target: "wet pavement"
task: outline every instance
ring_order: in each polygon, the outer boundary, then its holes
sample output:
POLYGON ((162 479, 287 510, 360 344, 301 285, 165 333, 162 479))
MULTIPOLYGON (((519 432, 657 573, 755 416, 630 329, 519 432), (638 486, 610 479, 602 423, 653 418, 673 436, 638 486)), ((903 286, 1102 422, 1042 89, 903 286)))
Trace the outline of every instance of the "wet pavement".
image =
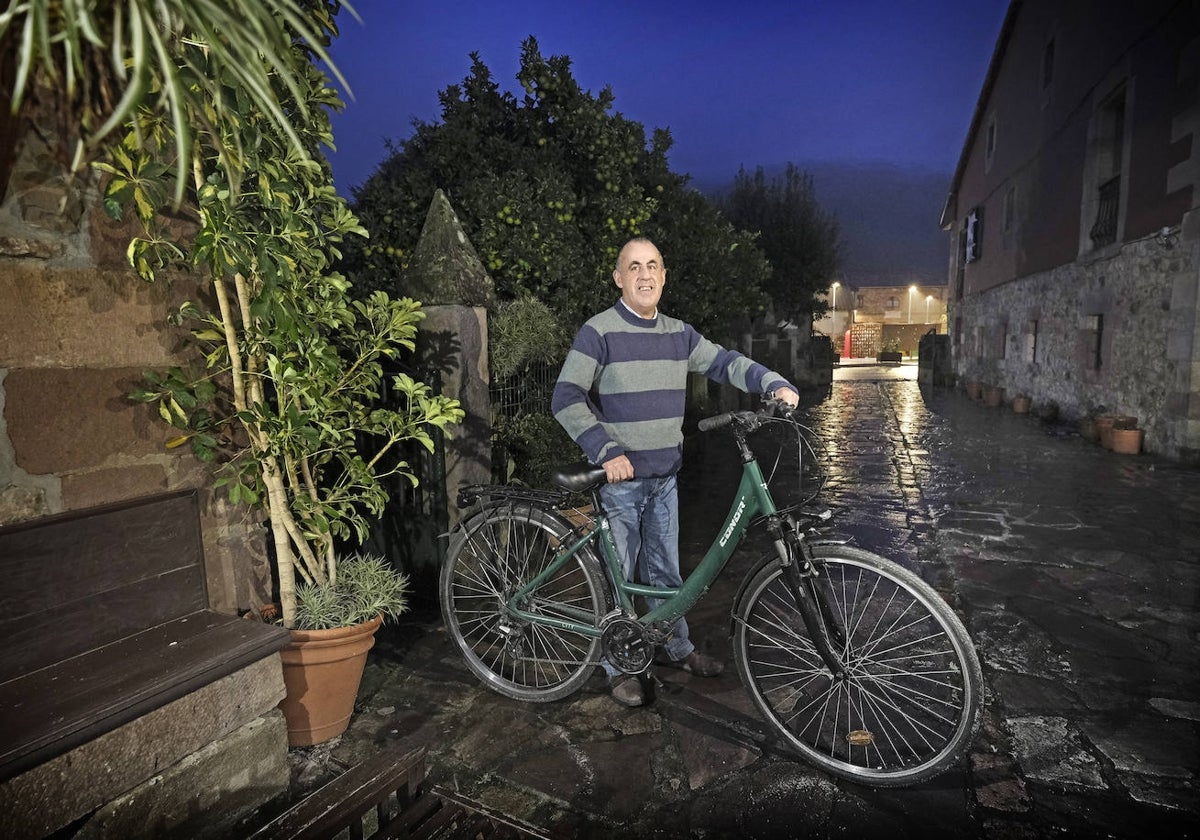
MULTIPOLYGON (((520 704, 487 690, 466 670, 438 619, 430 591, 398 626, 385 630, 372 652, 350 730, 328 745, 292 752, 297 795, 386 746, 425 745, 434 781, 566 837, 926 838, 1191 837, 1200 807, 1200 611, 1200 472, 1148 455, 1116 455, 1078 437, 1073 428, 973 402, 960 390, 924 389, 892 368, 840 377, 807 411, 825 480, 819 500, 837 510, 838 529, 863 547, 896 559, 935 585, 962 615, 981 654, 987 686, 984 724, 965 766, 914 788, 879 791, 835 779, 794 759, 759 719, 732 669, 728 614, 741 577, 766 548, 752 536, 689 618, 697 647, 726 659, 730 669, 714 680, 660 668, 653 703, 633 711, 612 704, 599 673, 578 695, 550 704, 520 704)), ((704 553, 733 494, 738 466, 727 437, 690 437, 680 483, 684 566, 704 553)))

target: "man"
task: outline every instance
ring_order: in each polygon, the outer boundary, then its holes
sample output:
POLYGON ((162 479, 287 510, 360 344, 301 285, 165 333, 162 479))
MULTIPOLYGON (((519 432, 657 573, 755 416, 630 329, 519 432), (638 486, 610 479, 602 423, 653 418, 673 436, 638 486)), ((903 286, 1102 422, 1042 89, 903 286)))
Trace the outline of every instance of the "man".
MULTIPOLYGON (((613 307, 591 318, 577 334, 555 387, 551 406, 556 418, 593 463, 604 467, 608 482, 600 491, 627 579, 638 570, 645 583, 661 587, 680 587, 676 475, 681 464, 687 373, 697 372, 750 393, 771 392, 793 407, 799 396, 785 378, 742 355, 706 340, 690 325, 657 312, 666 279, 662 256, 650 239, 634 238, 621 248, 613 278, 622 295, 613 307)), ((697 651, 689 639, 687 623, 681 617, 664 647, 667 663, 703 677, 718 676, 724 667, 721 661, 697 651)), ((613 699, 624 706, 640 706, 646 701, 642 683, 605 662, 613 699)))

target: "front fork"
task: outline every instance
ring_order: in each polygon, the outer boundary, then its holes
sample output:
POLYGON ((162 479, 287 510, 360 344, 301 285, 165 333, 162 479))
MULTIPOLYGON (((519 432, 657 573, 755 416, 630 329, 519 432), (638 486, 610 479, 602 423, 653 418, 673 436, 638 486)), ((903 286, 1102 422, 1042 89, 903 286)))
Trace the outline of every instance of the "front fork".
POLYGON ((832 608, 831 600, 826 591, 828 583, 815 563, 809 545, 795 527, 786 527, 783 517, 773 517, 766 527, 771 535, 787 581, 814 646, 818 654, 836 680, 844 679, 846 675, 845 662, 834 648, 845 650, 846 634, 841 619, 832 608))

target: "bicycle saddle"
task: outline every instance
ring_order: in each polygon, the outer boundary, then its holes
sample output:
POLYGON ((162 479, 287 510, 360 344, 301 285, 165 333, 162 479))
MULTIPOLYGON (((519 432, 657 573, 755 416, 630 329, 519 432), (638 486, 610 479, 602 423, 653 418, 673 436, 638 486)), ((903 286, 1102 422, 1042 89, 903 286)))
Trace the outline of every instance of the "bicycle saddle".
POLYGON ((557 468, 551 474, 551 479, 554 484, 575 493, 581 493, 588 492, 606 481, 606 474, 603 468, 590 464, 585 463, 557 468))

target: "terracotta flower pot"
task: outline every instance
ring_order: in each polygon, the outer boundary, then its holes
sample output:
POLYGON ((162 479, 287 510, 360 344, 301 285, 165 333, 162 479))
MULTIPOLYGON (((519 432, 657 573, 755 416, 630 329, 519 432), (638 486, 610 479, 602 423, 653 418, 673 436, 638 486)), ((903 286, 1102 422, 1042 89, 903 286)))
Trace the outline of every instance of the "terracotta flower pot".
POLYGON ((382 616, 354 626, 325 630, 291 631, 292 640, 281 652, 287 694, 279 707, 286 717, 289 746, 306 746, 324 742, 343 733, 348 726, 365 665, 367 653, 374 643, 374 635, 382 622, 382 616))
POLYGON ((1120 454, 1136 454, 1140 453, 1144 432, 1140 429, 1122 429, 1114 428, 1109 432, 1112 452, 1120 454))
POLYGON ((984 401, 987 406, 992 407, 998 407, 1004 403, 1005 388, 996 386, 987 386, 984 391, 984 401))
POLYGON ((1111 433, 1113 424, 1116 419, 1114 415, 1100 415, 1095 421, 1098 440, 1103 448, 1107 449, 1111 449, 1111 433))
POLYGON ((1031 403, 1031 398, 1023 395, 1017 395, 1012 402, 1012 410, 1018 414, 1025 414, 1030 411, 1031 403))
POLYGON ((1096 443, 1099 439, 1099 432, 1095 418, 1085 418, 1080 421, 1079 428, 1080 436, 1085 440, 1096 443))
POLYGON ((965 389, 968 396, 972 399, 977 400, 981 398, 982 392, 982 386, 980 382, 976 380, 967 380, 965 383, 965 389))

